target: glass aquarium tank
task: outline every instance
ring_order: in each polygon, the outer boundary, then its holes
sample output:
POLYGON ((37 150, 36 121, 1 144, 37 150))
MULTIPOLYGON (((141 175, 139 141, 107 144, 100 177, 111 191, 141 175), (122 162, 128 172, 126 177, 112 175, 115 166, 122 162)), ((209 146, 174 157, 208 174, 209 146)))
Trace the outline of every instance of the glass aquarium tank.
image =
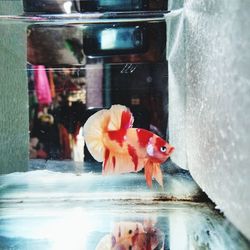
MULTIPOLYGON (((2 127, 1 135, 0 218, 0 249, 36 250, 40 249, 133 250, 240 249, 250 249, 249 241, 216 209, 214 204, 195 182, 188 171, 175 164, 168 155, 165 162, 157 162, 161 175, 151 173, 152 183, 148 182, 144 160, 139 170, 140 159, 136 155, 143 148, 150 158, 155 157, 156 145, 150 142, 154 135, 164 140, 169 141, 169 101, 167 48, 168 38, 168 23, 173 15, 168 8, 168 1, 160 0, 85 0, 42 0, 38 1, 24 0, 1 2, 0 28, 2 35, 0 42, 2 74, 1 87, 3 97, 1 101, 2 127), (86 143, 84 127, 87 121, 104 110, 109 110, 113 105, 122 105, 129 113, 129 123, 119 112, 114 114, 118 122, 111 116, 108 125, 118 123, 123 132, 119 132, 115 137, 118 142, 115 147, 124 149, 119 142, 119 137, 126 146, 128 136, 125 131, 134 127, 138 137, 141 131, 148 131, 140 138, 135 137, 141 144, 141 148, 128 148, 128 157, 136 169, 105 174, 105 164, 119 165, 115 150, 111 160, 107 160, 107 151, 101 152, 102 160, 97 161, 97 157, 86 143)), ((168 148, 161 146, 163 154, 168 148)))

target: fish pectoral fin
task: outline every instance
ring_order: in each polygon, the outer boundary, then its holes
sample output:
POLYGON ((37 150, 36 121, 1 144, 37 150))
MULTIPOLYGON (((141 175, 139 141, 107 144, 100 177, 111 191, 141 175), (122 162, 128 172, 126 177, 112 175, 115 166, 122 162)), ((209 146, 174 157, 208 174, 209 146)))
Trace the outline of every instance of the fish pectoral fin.
POLYGON ((163 177, 161 169, 159 163, 155 163, 149 160, 149 161, 146 162, 145 167, 145 176, 147 185, 151 188, 152 186, 152 178, 153 178, 158 182, 161 187, 163 187, 163 177))
POLYGON ((154 163, 153 166, 154 164, 153 169, 153 175, 152 175, 159 184, 162 188, 163 186, 163 177, 162 172, 160 166, 160 164, 158 163, 154 163))
POLYGON ((146 177, 146 182, 149 188, 153 187, 152 186, 152 182, 153 170, 153 164, 150 160, 146 162, 144 169, 145 179, 146 177))

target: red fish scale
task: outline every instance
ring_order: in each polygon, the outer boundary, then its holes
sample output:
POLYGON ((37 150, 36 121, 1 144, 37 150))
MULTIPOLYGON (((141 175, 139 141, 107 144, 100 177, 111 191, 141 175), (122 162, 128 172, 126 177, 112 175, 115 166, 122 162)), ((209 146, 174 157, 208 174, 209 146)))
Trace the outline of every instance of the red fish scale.
POLYGON ((138 140, 138 142, 140 146, 145 148, 148 144, 149 141, 152 136, 153 138, 153 133, 144 129, 136 129, 138 140))

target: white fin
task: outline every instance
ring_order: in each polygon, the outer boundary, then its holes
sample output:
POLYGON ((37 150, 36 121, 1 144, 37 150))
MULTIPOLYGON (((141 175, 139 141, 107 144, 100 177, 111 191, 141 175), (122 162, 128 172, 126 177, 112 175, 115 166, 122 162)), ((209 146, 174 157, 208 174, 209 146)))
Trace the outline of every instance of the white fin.
POLYGON ((102 110, 95 113, 95 114, 88 118, 83 128, 83 133, 86 144, 89 151, 94 158, 96 160, 100 162, 104 161, 103 160, 105 147, 103 143, 103 132, 106 128, 109 121, 109 115, 108 110, 102 110))
POLYGON ((122 115, 124 111, 128 113, 126 121, 130 120, 128 121, 131 127, 133 122, 133 117, 128 108, 124 106, 120 105, 113 105, 109 110, 105 109, 97 112, 90 117, 86 122, 83 128, 83 132, 85 141, 88 149, 91 154, 97 162, 102 162, 104 159, 104 154, 106 149, 103 140, 103 135, 108 131, 118 130, 122 127, 121 121, 122 115))

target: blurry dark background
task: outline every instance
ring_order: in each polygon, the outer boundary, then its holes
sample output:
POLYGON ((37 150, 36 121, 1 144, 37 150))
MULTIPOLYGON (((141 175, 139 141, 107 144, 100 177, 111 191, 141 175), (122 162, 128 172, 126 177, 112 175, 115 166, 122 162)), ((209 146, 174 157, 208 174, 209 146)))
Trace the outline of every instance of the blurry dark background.
POLYGON ((31 0, 23 0, 24 7, 24 11, 27 13, 53 14, 73 13, 82 12, 95 12, 116 11, 162 11, 167 10, 168 2, 167 0, 41 0, 37 1, 31 0))
POLYGON ((121 104, 129 107, 135 118, 134 127, 145 128, 163 137, 167 137, 168 111, 168 70, 166 58, 166 25, 164 21, 155 21, 153 22, 133 22, 98 24, 52 25, 30 25, 27 30, 27 56, 28 62, 27 66, 29 90, 30 128, 30 157, 46 159, 71 159, 75 161, 91 160, 92 158, 84 146, 82 127, 90 115, 103 108, 109 108, 114 104, 121 104))

